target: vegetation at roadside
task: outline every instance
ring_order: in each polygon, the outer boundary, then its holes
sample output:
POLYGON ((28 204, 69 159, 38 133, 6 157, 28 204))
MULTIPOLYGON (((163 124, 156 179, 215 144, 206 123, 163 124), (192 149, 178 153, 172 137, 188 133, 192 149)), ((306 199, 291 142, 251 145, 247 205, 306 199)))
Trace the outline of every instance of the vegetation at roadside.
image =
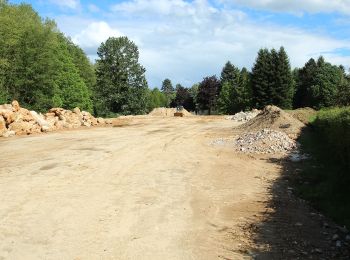
POLYGON ((310 159, 304 162, 299 184, 297 185, 299 194, 306 199, 312 202, 313 206, 324 212, 338 222, 345 225, 350 228, 350 202, 349 198, 350 194, 349 188, 350 178, 350 107, 338 108, 324 109, 318 112, 317 116, 311 120, 311 126, 300 138, 301 147, 302 151, 310 155, 310 159))
POLYGON ((54 21, 49 19, 41 19, 39 15, 33 10, 31 6, 26 4, 14 5, 1 1, 0 4, 0 103, 4 103, 16 98, 23 106, 40 111, 44 111, 49 108, 58 106, 68 108, 73 108, 78 106, 85 110, 92 111, 91 88, 95 81, 95 74, 92 66, 83 52, 79 47, 74 44, 59 31, 54 21))

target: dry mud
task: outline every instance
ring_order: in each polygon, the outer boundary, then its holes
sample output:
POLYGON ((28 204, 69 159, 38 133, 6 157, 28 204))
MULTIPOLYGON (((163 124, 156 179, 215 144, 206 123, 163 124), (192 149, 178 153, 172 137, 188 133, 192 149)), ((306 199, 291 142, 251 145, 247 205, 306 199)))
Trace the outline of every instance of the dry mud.
MULTIPOLYGON (((290 205, 287 217, 280 226, 277 219, 270 228, 266 220, 277 211, 271 203, 275 194, 273 186, 282 175, 282 166, 274 158, 257 157, 236 153, 232 147, 211 146, 210 142, 219 137, 232 138, 233 121, 218 117, 158 118, 140 117, 128 121, 127 125, 116 127, 66 131, 26 137, 17 137, 0 140, 0 259, 250 259, 254 257, 274 255, 279 259, 288 259, 288 248, 296 248, 291 242, 280 240, 283 225, 290 229, 297 222, 301 222, 307 235, 319 239, 314 233, 319 231, 317 221, 309 218, 308 208, 290 205), (299 215, 305 216, 300 220, 299 215)), ((298 231, 299 239, 303 238, 302 231, 298 231)), ((278 189, 285 189, 282 184, 278 189)))

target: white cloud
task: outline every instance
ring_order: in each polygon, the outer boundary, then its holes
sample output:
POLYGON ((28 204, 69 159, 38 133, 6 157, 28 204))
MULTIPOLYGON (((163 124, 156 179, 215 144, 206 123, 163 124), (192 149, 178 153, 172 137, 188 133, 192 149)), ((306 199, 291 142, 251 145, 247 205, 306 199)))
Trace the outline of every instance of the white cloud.
POLYGON ((140 61, 147 71, 146 75, 151 87, 160 86, 163 79, 167 77, 186 86, 190 86, 194 83, 202 80, 204 76, 219 74, 226 61, 230 60, 237 66, 251 68, 260 47, 279 48, 282 44, 286 49, 290 57, 292 66, 302 66, 311 56, 316 58, 323 53, 328 60, 337 64, 343 63, 347 67, 350 63, 350 58, 333 51, 350 46, 350 40, 339 40, 326 35, 298 28, 255 21, 240 10, 229 8, 215 7, 205 0, 197 0, 190 2, 183 0, 131 0, 113 6, 113 13, 105 17, 104 23, 82 18, 74 20, 58 19, 59 26, 65 32, 72 36, 74 42, 80 45, 91 58, 96 58, 97 47, 110 36, 126 35, 138 45, 140 53, 140 61))
POLYGON ((337 12, 350 15, 350 0, 218 0, 218 2, 229 4, 236 4, 253 8, 264 9, 275 11, 285 12, 300 13, 308 12, 313 13, 324 13, 337 12))
POLYGON ((110 37, 117 37, 122 35, 122 33, 118 31, 119 30, 113 28, 107 23, 103 21, 99 21, 101 22, 92 22, 85 28, 79 33, 72 37, 73 42, 77 44, 83 48, 84 49, 89 51, 86 52, 92 54, 89 50, 91 48, 96 51, 99 45, 103 42, 110 37))
POLYGON ((80 1, 78 0, 50 0, 50 2, 58 6, 66 8, 74 9, 78 9, 80 6, 80 1))

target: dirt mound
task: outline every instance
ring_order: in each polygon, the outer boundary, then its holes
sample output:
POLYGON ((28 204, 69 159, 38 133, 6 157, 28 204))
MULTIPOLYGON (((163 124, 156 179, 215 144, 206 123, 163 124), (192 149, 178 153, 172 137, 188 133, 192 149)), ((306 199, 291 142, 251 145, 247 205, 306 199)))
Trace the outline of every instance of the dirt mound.
POLYGON ((311 108, 307 107, 303 108, 301 108, 294 110, 287 111, 288 115, 289 114, 296 119, 297 119, 305 124, 307 124, 310 122, 310 118, 311 118, 317 114, 317 111, 311 108))
POLYGON ((282 132, 269 129, 263 129, 256 132, 245 133, 238 137, 234 142, 237 151, 248 153, 268 154, 281 153, 285 153, 291 151, 297 147, 296 143, 297 142, 288 137, 288 135, 282 132))
MULTIPOLYGON (((160 108, 155 108, 148 114, 151 116, 174 116, 174 113, 177 111, 176 108, 170 108, 158 107, 160 108)), ((193 115, 185 109, 182 109, 181 112, 182 112, 184 116, 188 116, 193 115)))
POLYGON ((287 134, 290 138, 295 139, 297 138, 305 124, 298 120, 293 117, 279 108, 275 106, 266 106, 256 117, 238 127, 241 130, 250 132, 255 131, 266 129, 272 129, 278 131, 282 131, 287 134))

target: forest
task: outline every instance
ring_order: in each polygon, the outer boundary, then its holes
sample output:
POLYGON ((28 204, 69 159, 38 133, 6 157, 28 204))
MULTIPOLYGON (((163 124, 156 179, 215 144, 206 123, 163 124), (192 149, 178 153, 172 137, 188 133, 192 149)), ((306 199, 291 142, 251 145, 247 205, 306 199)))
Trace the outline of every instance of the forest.
POLYGON ((220 77, 208 75, 200 82, 186 88, 179 83, 174 86, 171 79, 165 78, 160 89, 148 86, 145 74, 146 70, 139 62, 139 50, 135 43, 126 37, 110 38, 101 44, 97 51, 98 59, 93 64, 81 48, 61 32, 53 20, 41 17, 29 4, 14 5, 2 0, 0 7, 0 103, 5 103, 15 99, 29 109, 44 111, 52 107, 62 107, 68 109, 79 107, 98 116, 108 116, 136 114, 144 114, 156 107, 169 107, 182 106, 191 111, 212 114, 231 114, 244 110, 263 107, 270 104, 286 109, 305 107, 320 108, 350 105, 350 79, 343 66, 332 65, 321 56, 316 60, 312 58, 301 68, 292 69, 286 51, 282 46, 279 50, 261 48, 250 72, 247 68, 239 68, 229 61, 223 67, 220 77))

